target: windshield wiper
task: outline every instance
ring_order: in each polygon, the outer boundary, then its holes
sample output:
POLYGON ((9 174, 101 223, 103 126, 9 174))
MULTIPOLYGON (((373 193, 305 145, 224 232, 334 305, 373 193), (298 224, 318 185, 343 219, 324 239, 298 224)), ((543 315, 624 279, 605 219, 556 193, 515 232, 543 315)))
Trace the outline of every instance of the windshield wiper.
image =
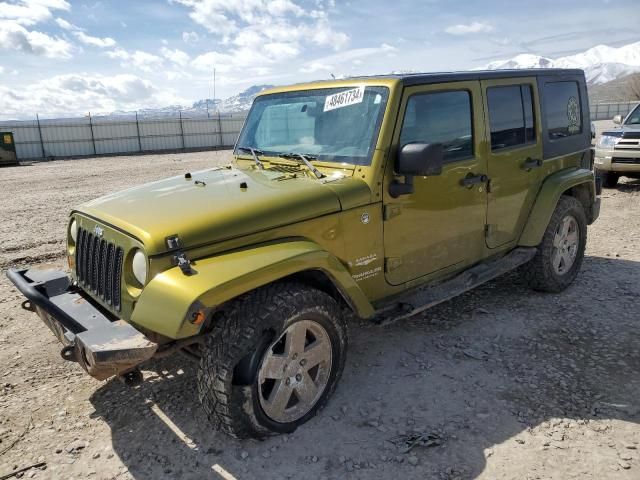
POLYGON ((309 160, 314 160, 318 157, 306 154, 308 155, 297 153, 282 153, 277 156, 282 157, 280 158, 293 159, 297 158, 303 161, 308 168, 316 177, 316 178, 320 179, 326 176, 320 172, 315 166, 313 166, 309 160))
POLYGON ((237 150, 239 150, 244 152, 251 153, 256 164, 260 169, 264 169, 264 166, 261 160, 259 159, 258 155, 263 155, 264 153, 262 150, 256 149, 249 147, 237 147, 237 150))

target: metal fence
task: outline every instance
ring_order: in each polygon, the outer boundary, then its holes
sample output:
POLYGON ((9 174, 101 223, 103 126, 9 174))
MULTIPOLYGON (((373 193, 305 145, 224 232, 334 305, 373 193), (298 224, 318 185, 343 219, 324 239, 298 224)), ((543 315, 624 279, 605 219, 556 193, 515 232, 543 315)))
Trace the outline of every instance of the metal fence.
POLYGON ((73 119, 42 120, 7 122, 0 122, 0 130, 13 133, 17 156, 19 160, 133 153, 174 150, 214 149, 233 146, 246 117, 246 113, 216 115, 209 117, 186 117, 181 114, 177 117, 159 118, 140 118, 131 116, 119 118, 96 118, 88 117, 73 119))
POLYGON ((611 120, 616 115, 626 116, 639 102, 618 102, 616 103, 598 103, 590 105, 590 113, 592 121, 599 120, 611 120))
MULTIPOLYGON (((0 130, 13 133, 17 156, 20 160, 134 153, 159 151, 180 150, 213 149, 233 146, 246 117, 245 112, 236 114, 217 114, 213 116, 184 116, 156 118, 138 118, 138 116, 100 118, 91 116, 74 119, 37 120, 28 121, 0 122, 0 130)), ((616 115, 626 115, 639 103, 635 102, 619 102, 591 104, 591 120, 610 120, 616 115)))

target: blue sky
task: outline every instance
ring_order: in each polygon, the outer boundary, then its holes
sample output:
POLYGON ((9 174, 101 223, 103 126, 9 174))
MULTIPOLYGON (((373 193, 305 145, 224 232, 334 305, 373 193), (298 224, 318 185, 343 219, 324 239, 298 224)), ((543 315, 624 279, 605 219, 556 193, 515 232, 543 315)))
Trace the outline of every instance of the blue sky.
POLYGON ((524 52, 554 57, 576 53, 599 44, 618 46, 640 40, 640 9, 639 0, 559 0, 515 1, 499 0, 454 2, 443 0, 402 1, 374 0, 341 2, 337 0, 123 0, 106 1, 38 0, 0 0, 0 118, 32 117, 36 111, 46 116, 67 116, 89 111, 97 112, 181 104, 212 96, 213 68, 217 74, 217 97, 228 97, 254 84, 285 84, 334 76, 386 73, 393 71, 435 71, 469 69, 524 52))

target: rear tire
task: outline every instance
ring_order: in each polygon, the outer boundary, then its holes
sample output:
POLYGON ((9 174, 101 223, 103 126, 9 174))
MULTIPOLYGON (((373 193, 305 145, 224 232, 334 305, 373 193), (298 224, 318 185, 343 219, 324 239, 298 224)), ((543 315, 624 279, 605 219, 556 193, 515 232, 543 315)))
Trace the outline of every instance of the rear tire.
POLYGON ((198 375, 199 398, 206 413, 215 428, 237 438, 259 438, 280 433, 290 433, 314 416, 326 403, 335 389, 344 367, 347 344, 347 329, 342 310, 336 301, 324 292, 295 283, 276 283, 249 293, 231 302, 214 320, 214 328, 203 349, 198 375))
POLYGON ((580 269, 584 256, 587 234, 587 223, 585 211, 581 203, 574 197, 564 195, 560 198, 546 230, 536 256, 524 267, 524 274, 531 288, 540 291, 557 293, 567 288, 574 280, 580 269))

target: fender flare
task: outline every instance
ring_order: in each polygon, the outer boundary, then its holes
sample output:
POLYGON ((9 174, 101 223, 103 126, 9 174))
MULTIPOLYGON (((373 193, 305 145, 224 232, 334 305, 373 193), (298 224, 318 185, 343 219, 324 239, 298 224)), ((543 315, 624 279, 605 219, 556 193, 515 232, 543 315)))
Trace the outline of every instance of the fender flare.
POLYGON ((366 318, 374 314, 374 308, 344 265, 334 256, 314 242, 303 240, 290 240, 245 248, 192 262, 193 274, 187 276, 176 266, 157 275, 147 284, 138 300, 131 319, 134 324, 173 339, 183 338, 198 334, 201 327, 185 320, 194 303, 207 309, 212 309, 247 292, 294 274, 311 270, 319 270, 326 274, 340 293, 359 316, 366 318))
POLYGON ((518 245, 534 247, 539 245, 560 197, 563 193, 572 188, 582 184, 589 184, 590 194, 591 198, 595 199, 595 177, 593 172, 587 169, 580 168, 576 169, 562 170, 551 175, 544 181, 542 185, 519 240, 518 245))

